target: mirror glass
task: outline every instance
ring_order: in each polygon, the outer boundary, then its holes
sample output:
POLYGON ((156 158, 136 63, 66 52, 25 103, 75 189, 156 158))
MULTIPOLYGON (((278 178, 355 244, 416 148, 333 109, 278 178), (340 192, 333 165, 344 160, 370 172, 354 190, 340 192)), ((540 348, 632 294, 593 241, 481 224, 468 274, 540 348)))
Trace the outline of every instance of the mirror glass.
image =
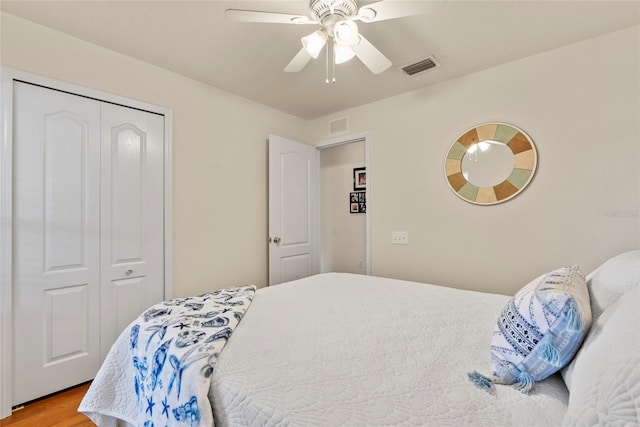
POLYGON ((479 142, 470 146, 462 160, 461 168, 464 178, 473 185, 480 187, 491 187, 500 183, 509 177, 513 169, 514 161, 514 155, 510 148, 501 142, 490 140, 479 142))
POLYGON ((488 205, 504 202, 514 197, 524 190, 533 178, 537 164, 537 152, 531 139, 519 128, 503 123, 487 123, 472 128, 458 137, 452 145, 445 160, 445 173, 448 184, 455 194, 464 200, 475 204, 488 205))

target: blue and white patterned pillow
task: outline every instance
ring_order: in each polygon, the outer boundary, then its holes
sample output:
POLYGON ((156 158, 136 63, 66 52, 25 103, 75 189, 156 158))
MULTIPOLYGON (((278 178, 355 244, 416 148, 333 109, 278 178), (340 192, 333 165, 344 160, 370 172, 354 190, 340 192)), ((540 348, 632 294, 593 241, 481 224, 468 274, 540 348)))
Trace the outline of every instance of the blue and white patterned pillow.
POLYGON ((491 342, 491 366, 493 378, 489 379, 475 372, 468 375, 473 382, 493 393, 492 384, 514 384, 516 388, 526 393, 531 390, 535 382, 545 379, 569 363, 576 353, 591 325, 591 314, 588 291, 585 278, 576 265, 558 269, 537 278, 516 293, 503 309, 495 326, 491 342))

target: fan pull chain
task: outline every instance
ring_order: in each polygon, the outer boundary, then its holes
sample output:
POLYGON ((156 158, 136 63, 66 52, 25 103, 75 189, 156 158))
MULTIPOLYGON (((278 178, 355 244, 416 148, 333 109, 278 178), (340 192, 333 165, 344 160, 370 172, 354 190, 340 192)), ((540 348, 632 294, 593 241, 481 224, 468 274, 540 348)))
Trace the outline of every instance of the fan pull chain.
POLYGON ((325 83, 329 85, 329 62, 331 57, 331 82, 336 84, 335 71, 335 50, 333 47, 333 39, 330 39, 326 45, 325 58, 325 68, 326 74, 325 83))
POLYGON ((330 45, 331 43, 332 56, 331 54, 332 60, 332 83, 336 83, 335 72, 335 49, 334 45, 333 40, 332 39, 330 45))
POLYGON ((326 78, 325 83, 328 84, 329 84, 329 44, 327 43, 325 55, 325 60, 326 58, 325 64, 326 78))

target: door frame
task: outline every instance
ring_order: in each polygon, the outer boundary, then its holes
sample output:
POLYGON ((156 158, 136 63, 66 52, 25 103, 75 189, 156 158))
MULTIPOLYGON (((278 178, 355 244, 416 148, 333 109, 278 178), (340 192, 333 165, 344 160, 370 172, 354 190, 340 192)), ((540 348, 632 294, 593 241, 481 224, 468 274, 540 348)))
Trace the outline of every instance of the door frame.
MULTIPOLYGON (((372 179, 370 155, 371 136, 367 132, 343 136, 327 140, 314 144, 319 151, 351 143, 360 142, 364 141, 365 147, 365 165, 367 172, 367 183, 365 191, 366 195, 367 208, 365 214, 365 275, 372 275, 372 268, 371 261, 372 257, 371 242, 371 229, 372 213, 371 205, 372 207, 371 187, 372 179)), ((318 177, 320 172, 320 156, 318 156, 317 163, 318 177)), ((318 240, 317 256, 320 257, 320 243, 318 240)), ((318 190, 318 200, 317 205, 320 210, 320 193, 318 190)))
POLYGON ((159 114, 165 116, 164 125, 164 291, 166 300, 172 297, 172 153, 172 109, 123 97, 3 66, 0 70, 0 103, 2 114, 0 118, 0 420, 11 415, 13 375, 12 282, 12 224, 13 128, 13 87, 16 80, 127 107, 159 114))

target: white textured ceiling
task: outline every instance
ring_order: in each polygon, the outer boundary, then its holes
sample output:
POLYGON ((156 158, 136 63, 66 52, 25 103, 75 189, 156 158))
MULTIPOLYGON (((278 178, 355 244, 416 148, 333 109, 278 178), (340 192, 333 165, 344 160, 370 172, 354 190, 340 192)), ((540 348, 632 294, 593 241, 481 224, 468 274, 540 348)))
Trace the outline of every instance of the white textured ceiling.
POLYGON ((429 2, 430 12, 419 16, 359 25, 361 33, 392 61, 393 66, 382 74, 374 75, 357 59, 336 67, 337 84, 325 85, 325 63, 322 55, 299 73, 286 73, 282 70, 300 48, 300 38, 316 28, 306 25, 259 24, 225 22, 224 10, 228 8, 260 10, 308 15, 307 1, 112 1, 96 0, 74 1, 19 1, 1 0, 0 8, 6 12, 203 82, 238 95, 306 119, 312 119, 433 84, 640 23, 640 1, 459 1, 429 2), (433 54, 443 66, 409 78, 398 68, 433 54))

